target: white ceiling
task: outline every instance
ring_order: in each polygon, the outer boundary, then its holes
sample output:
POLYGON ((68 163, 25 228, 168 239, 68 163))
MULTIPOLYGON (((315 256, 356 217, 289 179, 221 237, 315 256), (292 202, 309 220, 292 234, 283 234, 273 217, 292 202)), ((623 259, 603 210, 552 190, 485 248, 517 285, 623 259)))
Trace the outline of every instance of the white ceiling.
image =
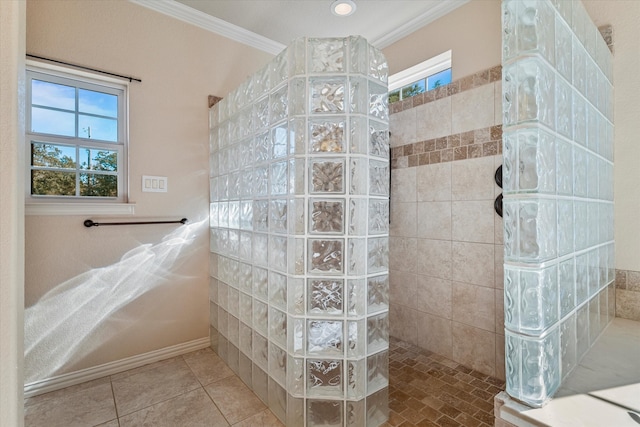
POLYGON ((330 6, 333 0, 129 0, 136 3, 199 26, 233 39, 274 54, 279 52, 294 39, 302 36, 317 37, 342 37, 352 35, 361 35, 378 48, 383 48, 457 8, 470 0, 354 0, 357 6, 355 13, 346 17, 338 17, 331 13, 330 6))

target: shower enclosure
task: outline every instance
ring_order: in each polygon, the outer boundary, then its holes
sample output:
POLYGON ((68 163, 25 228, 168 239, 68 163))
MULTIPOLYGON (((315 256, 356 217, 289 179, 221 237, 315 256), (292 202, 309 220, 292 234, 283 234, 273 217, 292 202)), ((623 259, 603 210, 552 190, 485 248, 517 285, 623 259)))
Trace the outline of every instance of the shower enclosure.
POLYGON ((269 407, 276 416, 288 426, 378 426, 388 418, 388 278, 389 152, 386 59, 361 37, 323 39, 303 38, 296 40, 277 57, 210 110, 211 341, 214 349, 269 407))
POLYGON ((507 393, 531 406, 540 406, 550 399, 614 315, 613 154, 613 109, 612 54, 580 1, 550 0, 504 0, 502 4, 503 18, 503 132, 504 156, 505 329, 507 393))

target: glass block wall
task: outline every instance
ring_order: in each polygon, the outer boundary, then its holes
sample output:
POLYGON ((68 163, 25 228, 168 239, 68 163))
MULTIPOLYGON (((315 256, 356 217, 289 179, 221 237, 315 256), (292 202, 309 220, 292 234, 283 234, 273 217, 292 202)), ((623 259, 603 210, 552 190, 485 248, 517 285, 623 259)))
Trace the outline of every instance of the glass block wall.
POLYGON ((300 38, 210 110, 211 141, 210 145, 211 307, 212 347, 287 426, 378 426, 388 418, 388 303, 389 147, 387 92, 388 68, 384 56, 360 37, 322 39, 300 38))
POLYGON ((613 154, 613 111, 612 54, 579 0, 503 0, 503 98, 505 290, 505 320, 507 393, 531 406, 540 406, 550 399, 614 315, 613 154))

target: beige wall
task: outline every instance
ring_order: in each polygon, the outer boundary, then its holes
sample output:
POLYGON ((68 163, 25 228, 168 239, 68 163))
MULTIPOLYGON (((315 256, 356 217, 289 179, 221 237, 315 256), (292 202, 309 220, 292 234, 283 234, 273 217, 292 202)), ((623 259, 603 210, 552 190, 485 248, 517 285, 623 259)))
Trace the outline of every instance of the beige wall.
MULTIPOLYGON (((135 221, 144 218, 189 218, 191 226, 160 225, 86 228, 81 223, 87 216, 26 216, 26 273, 25 294, 27 339, 26 382, 98 365, 208 336, 208 94, 223 96, 267 62, 272 56, 123 0, 105 1, 27 0, 27 53, 43 56, 140 78, 143 82, 130 84, 130 138, 129 155, 130 202, 136 203, 135 221), (141 193, 142 174, 168 176, 168 193, 141 193)), ((116 220, 122 218, 92 216, 95 219, 116 220)))
POLYGON ((452 49, 452 79, 455 80, 492 67, 501 63, 501 13, 500 0, 471 0, 471 1, 432 23, 395 43, 383 50, 388 62, 391 75, 448 50, 452 49))
POLYGON ((640 108, 637 97, 640 92, 640 31, 640 2, 633 0, 586 0, 583 4, 597 26, 610 24, 613 28, 614 58, 614 115, 615 137, 614 168, 616 268, 623 270, 640 271, 640 190, 638 168, 640 160, 640 144, 638 144, 640 108))
POLYGON ((24 232, 22 178, 22 154, 21 145, 24 129, 24 99, 20 96, 24 93, 25 7, 24 1, 0 1, 0 114, 2 118, 0 122, 0 415, 0 427, 18 427, 24 425, 22 398, 23 356, 23 296, 24 270, 23 241, 22 237, 24 232))

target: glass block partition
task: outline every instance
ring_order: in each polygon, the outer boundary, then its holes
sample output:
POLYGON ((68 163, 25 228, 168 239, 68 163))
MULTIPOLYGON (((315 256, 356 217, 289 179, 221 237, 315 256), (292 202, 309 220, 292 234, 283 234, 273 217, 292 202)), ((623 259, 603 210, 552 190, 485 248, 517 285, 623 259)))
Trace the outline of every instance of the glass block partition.
POLYGON ((389 326, 388 308, 389 146, 387 91, 388 68, 384 56, 360 37, 322 39, 300 38, 210 110, 211 140, 210 144, 211 308, 212 347, 287 426, 378 426, 388 419, 388 348, 389 326))
POLYGON ((505 332, 507 393, 532 406, 541 406, 550 399, 614 315, 613 154, 613 97, 611 53, 580 1, 562 0, 503 0, 503 154, 505 273, 505 332))

